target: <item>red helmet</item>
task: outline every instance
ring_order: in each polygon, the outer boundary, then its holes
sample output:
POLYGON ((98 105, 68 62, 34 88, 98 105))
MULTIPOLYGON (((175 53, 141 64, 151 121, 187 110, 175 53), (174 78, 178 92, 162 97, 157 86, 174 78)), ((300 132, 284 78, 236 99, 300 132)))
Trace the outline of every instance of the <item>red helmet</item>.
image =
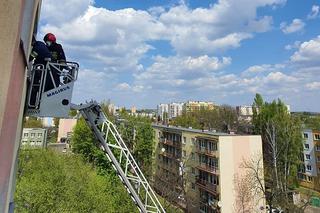
POLYGON ((56 38, 54 34, 50 33, 47 33, 44 37, 44 39, 42 39, 46 42, 47 41, 54 42, 52 43, 56 42, 56 38))

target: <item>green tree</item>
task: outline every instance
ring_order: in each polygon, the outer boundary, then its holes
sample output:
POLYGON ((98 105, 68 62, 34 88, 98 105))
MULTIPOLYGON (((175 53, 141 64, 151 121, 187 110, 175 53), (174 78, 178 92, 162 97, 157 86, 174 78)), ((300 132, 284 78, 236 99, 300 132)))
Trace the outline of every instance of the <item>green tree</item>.
POLYGON ((257 94, 253 104, 255 107, 253 119, 254 129, 255 133, 261 135, 263 144, 263 156, 265 171, 266 184, 270 189, 269 196, 266 197, 269 205, 272 206, 276 205, 284 207, 290 205, 288 195, 289 190, 295 187, 297 183, 297 174, 300 163, 300 156, 303 146, 301 132, 301 124, 299 120, 294 118, 288 113, 286 105, 280 100, 274 101, 270 103, 266 102, 263 102, 261 95, 257 94))
POLYGON ((26 128, 41 128, 43 127, 42 124, 41 120, 39 120, 35 117, 27 117, 29 118, 24 118, 24 122, 23 127, 26 128))
POLYGON ((91 166, 83 162, 82 157, 72 154, 61 155, 51 151, 41 150, 24 150, 20 152, 19 161, 19 166, 17 176, 17 185, 15 197, 16 204, 15 208, 16 212, 95 212, 137 212, 137 211, 126 191, 122 186, 120 182, 111 175, 105 175, 101 176, 97 174, 91 166))
POLYGON ((97 140, 94 135, 92 131, 88 126, 84 119, 82 118, 80 119, 79 119, 74 129, 73 134, 71 140, 72 151, 75 153, 81 154, 87 162, 90 162, 95 168, 96 166, 100 173, 106 173, 113 172, 112 168, 111 170, 111 165, 108 160, 104 152, 99 148, 98 147, 97 140))

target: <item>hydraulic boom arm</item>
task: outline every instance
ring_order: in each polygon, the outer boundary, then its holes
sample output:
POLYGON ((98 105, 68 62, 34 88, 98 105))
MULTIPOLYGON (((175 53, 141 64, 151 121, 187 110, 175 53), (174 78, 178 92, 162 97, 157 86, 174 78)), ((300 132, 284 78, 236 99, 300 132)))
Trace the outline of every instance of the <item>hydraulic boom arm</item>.
POLYGON ((94 133, 100 144, 101 148, 105 153, 131 197, 141 212, 147 213, 150 212, 164 213, 165 211, 162 206, 153 190, 150 186, 130 152, 121 137, 114 124, 107 119, 100 106, 95 102, 90 102, 90 103, 78 105, 71 104, 71 108, 79 110, 82 115, 94 133))

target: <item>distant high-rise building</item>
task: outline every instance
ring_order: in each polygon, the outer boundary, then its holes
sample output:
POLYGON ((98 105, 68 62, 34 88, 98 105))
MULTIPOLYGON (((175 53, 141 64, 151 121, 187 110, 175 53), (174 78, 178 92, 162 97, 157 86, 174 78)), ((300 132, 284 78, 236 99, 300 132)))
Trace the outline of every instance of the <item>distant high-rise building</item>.
POLYGON ((182 114, 184 103, 170 103, 168 106, 168 118, 171 119, 176 117, 182 115, 182 114))
MULTIPOLYGON (((247 171, 241 166, 244 160, 254 159, 258 156, 262 156, 262 142, 260 136, 252 135, 239 135, 206 131, 189 128, 184 128, 162 125, 153 125, 155 132, 156 149, 155 151, 154 184, 155 190, 170 202, 174 203, 182 208, 187 212, 194 212, 209 213, 218 212, 222 213, 239 212, 239 200, 243 193, 250 193, 249 191, 243 192, 241 183, 245 182, 244 177, 247 171)), ((265 202, 261 191, 257 194, 251 194, 252 199, 245 204, 248 212, 261 212, 260 208, 265 207, 265 202)), ((257 161, 262 171, 259 178, 263 181, 263 161, 257 161)))
POLYGON ((239 120, 251 121, 253 116, 253 107, 249 105, 239 105, 241 106, 236 106, 236 109, 239 120))
POLYGON ((305 129, 302 134, 303 134, 304 142, 303 152, 301 158, 302 164, 299 171, 298 176, 301 182, 299 183, 303 186, 320 192, 320 130, 317 130, 305 129))
POLYGON ((133 106, 131 108, 131 113, 134 114, 136 113, 136 108, 137 107, 133 106))
POLYGON ((21 142, 22 147, 35 148, 45 148, 47 143, 47 129, 41 128, 23 128, 23 130, 21 142))
POLYGON ((163 120, 166 118, 166 119, 168 118, 169 108, 169 104, 159 104, 157 107, 157 115, 160 116, 160 119, 163 120))

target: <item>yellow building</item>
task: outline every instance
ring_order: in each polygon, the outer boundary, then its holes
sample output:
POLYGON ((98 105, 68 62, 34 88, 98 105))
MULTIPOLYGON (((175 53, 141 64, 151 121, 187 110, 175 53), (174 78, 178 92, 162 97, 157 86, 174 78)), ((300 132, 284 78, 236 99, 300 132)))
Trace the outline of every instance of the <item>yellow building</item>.
POLYGON ((191 112, 203 110, 213 110, 215 108, 215 104, 212 102, 193 101, 189 101, 184 104, 183 109, 186 112, 191 112))
MULTIPOLYGON (((245 136, 205 131, 194 129, 160 125, 153 125, 156 143, 154 171, 154 186, 156 191, 162 196, 169 201, 189 212, 198 212, 207 213, 220 212, 224 213, 239 212, 239 199, 240 193, 237 189, 237 183, 243 176, 246 170, 241 167, 244 159, 250 159, 256 156, 262 156, 262 142, 260 136, 245 135, 245 136)), ((253 199, 245 205, 251 210, 258 213, 261 207, 265 207, 265 201, 263 198, 258 200, 253 199)), ((260 165, 263 171, 263 161, 260 165)), ((261 198, 262 196, 256 196, 261 198)))

